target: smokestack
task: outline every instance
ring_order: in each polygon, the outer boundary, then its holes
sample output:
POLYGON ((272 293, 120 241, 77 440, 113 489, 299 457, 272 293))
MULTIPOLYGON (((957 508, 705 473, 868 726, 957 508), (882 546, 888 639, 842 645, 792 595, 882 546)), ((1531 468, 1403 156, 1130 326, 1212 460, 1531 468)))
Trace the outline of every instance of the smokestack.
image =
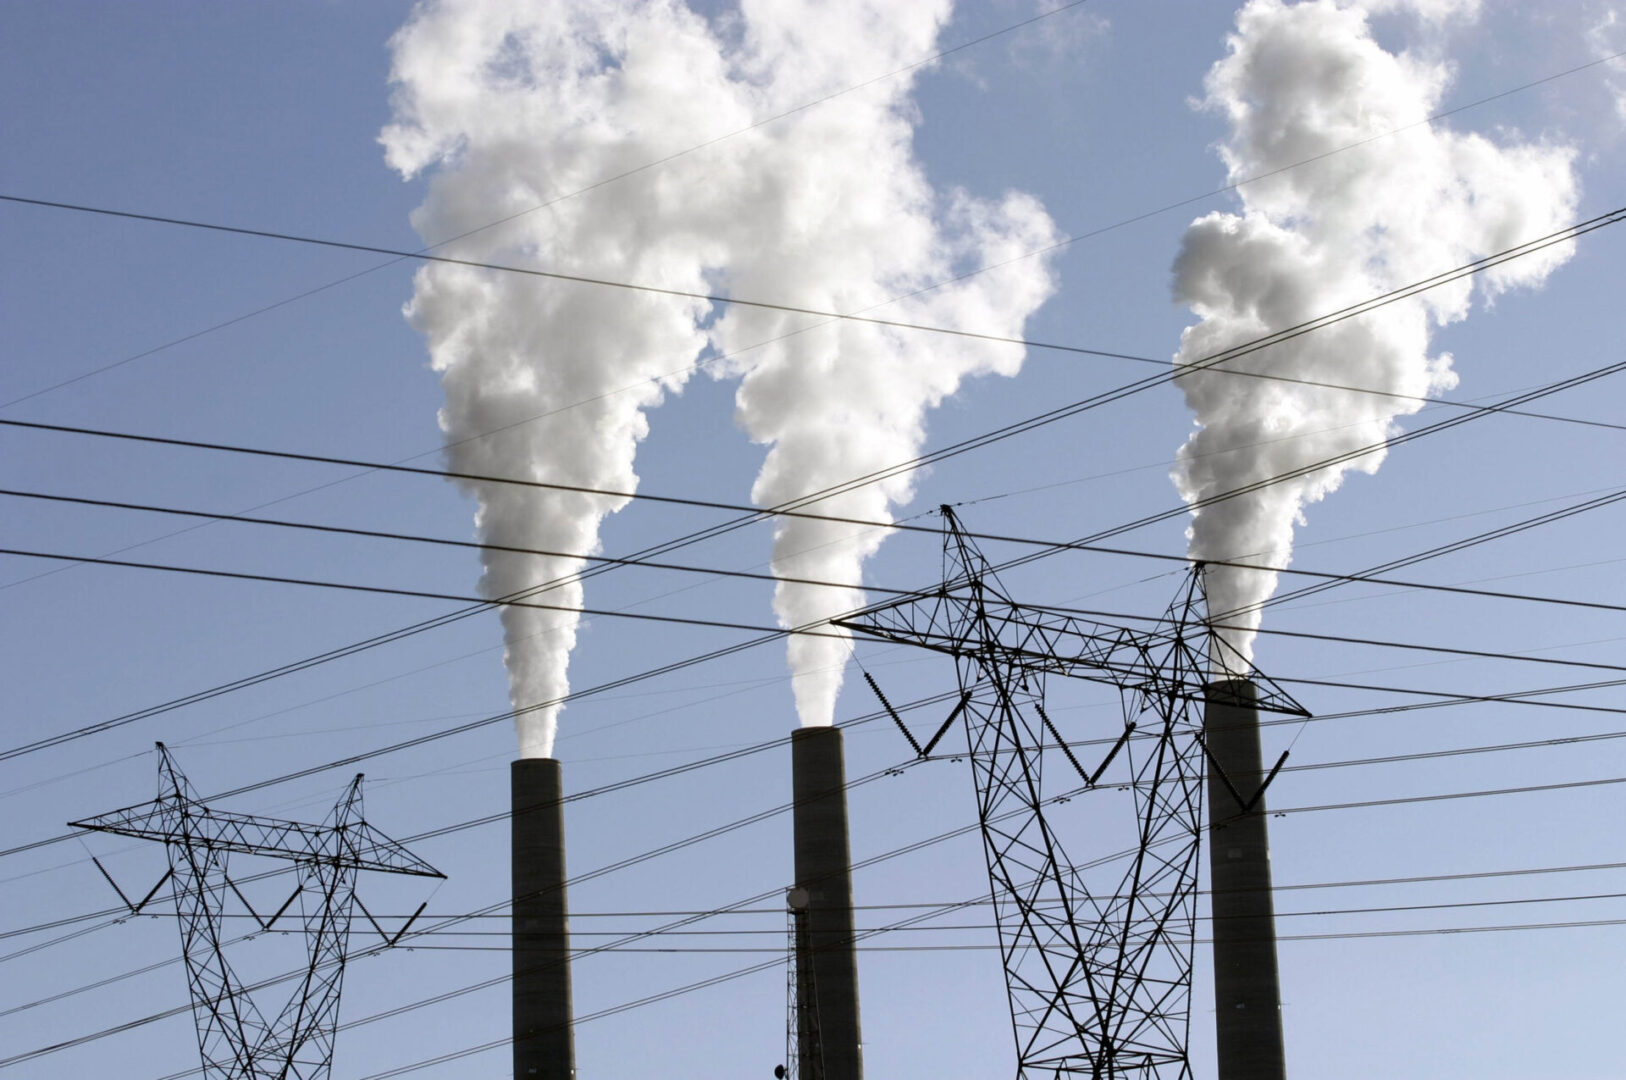
POLYGON ((1217 1044, 1219 1080, 1285 1080, 1285 1062, 1266 811, 1261 785, 1265 782, 1254 684, 1244 678, 1213 681, 1206 688, 1204 735, 1210 757, 1208 783, 1217 1044))
POLYGON ((565 856, 560 762, 549 758, 521 758, 511 763, 513 1026, 513 1076, 518 1080, 572 1080, 575 1075, 565 856))
POLYGON ((862 1080, 862 1052, 852 908, 852 895, 842 732, 835 727, 802 727, 792 734, 795 881, 806 894, 806 950, 797 958, 817 1016, 816 1029, 801 1023, 802 1044, 798 1049, 802 1075, 832 1080, 862 1080), (808 1045, 808 1031, 817 1030, 817 1047, 808 1045), (822 1056, 822 1072, 812 1061, 822 1056))

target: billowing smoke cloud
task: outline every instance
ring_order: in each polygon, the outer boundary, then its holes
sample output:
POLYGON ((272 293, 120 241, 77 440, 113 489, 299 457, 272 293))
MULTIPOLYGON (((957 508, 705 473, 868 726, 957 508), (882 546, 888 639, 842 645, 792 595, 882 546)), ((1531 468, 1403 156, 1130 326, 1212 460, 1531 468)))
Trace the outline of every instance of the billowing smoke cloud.
MULTIPOLYGON (((1240 213, 1213 213, 1192 223, 1174 267, 1174 294, 1201 319, 1184 333, 1176 362, 1181 365, 1555 230, 1573 218, 1577 195, 1569 148, 1452 132, 1436 123, 1243 186, 1240 213)), ((1379 3, 1250 1, 1240 12, 1228 54, 1206 77, 1207 106, 1225 113, 1231 130, 1221 149, 1232 181, 1243 180, 1424 119, 1437 110, 1450 70, 1417 54, 1385 52, 1372 38, 1367 15, 1379 3)), ((1179 381, 1198 428, 1181 450, 1172 478, 1191 503, 1383 441, 1396 431, 1396 418, 1418 411, 1420 402, 1218 373, 1192 373, 1179 381)), ((1538 285, 1571 254, 1565 244, 1223 366, 1423 397, 1456 385, 1451 356, 1429 352, 1431 329, 1466 318, 1473 304, 1515 287, 1538 285)), ((1376 472, 1385 455, 1380 451, 1193 512, 1189 551, 1193 557, 1287 566, 1302 509, 1339 488, 1347 471, 1376 472)), ((1243 657, 1250 657, 1259 604, 1276 589, 1275 573, 1212 568, 1208 576, 1209 610, 1249 629, 1226 636, 1243 657)), ((1459 0, 1382 0, 1382 10, 1408 9, 1429 20, 1474 8, 1459 0)))
MULTIPOLYGON (((465 233, 748 123, 707 25, 680 4, 601 0, 447 0, 421 7, 392 41, 395 121, 381 134, 388 163, 407 177, 438 168, 413 225, 430 242, 465 233)), ((440 418, 454 470, 618 490, 635 489, 634 454, 647 429, 646 411, 680 386, 706 343, 698 324, 707 305, 683 299, 559 283, 438 264, 419 270, 408 318, 424 334, 447 397, 440 418)), ((705 290, 705 270, 726 260, 713 238, 719 185, 698 159, 684 159, 561 202, 456 243, 449 254, 692 291, 705 290)), ((465 485, 479 500, 478 529, 486 542, 574 553, 596 552, 600 522, 623 501, 571 493, 476 483, 465 485)), ((502 610, 512 702, 517 708, 553 700, 567 691, 567 665, 580 617, 572 614, 511 607, 502 610)), ((579 560, 487 553, 481 590, 489 597, 505 596, 580 570, 579 560)), ((528 757, 551 755, 557 710, 527 713, 520 721, 521 752, 528 757)), ((580 582, 540 596, 542 602, 580 607, 580 582)))
MULTIPOLYGON (((1052 224, 1035 201, 1019 194, 984 203, 959 192, 939 201, 912 159, 911 79, 899 77, 528 214, 533 207, 917 60, 932 51, 950 2, 748 0, 722 26, 729 40, 676 0, 440 0, 421 7, 392 41, 395 120, 381 135, 389 164, 408 178, 433 169, 429 195, 413 224, 431 242, 523 215, 455 243, 451 254, 690 291, 717 292, 851 312, 1054 241, 1052 224)), ((408 316, 425 337, 448 398, 440 417, 454 470, 630 491, 648 410, 679 389, 708 343, 731 356, 722 371, 743 375, 737 418, 753 439, 772 445, 753 497, 769 506, 914 456, 924 439, 924 414, 972 373, 1017 371, 1021 350, 914 336, 851 323, 805 331, 810 322, 736 307, 709 326, 705 302, 579 286, 437 264, 420 270, 408 316)), ((625 500, 475 483, 480 536, 492 544, 594 553, 602 520, 625 500)), ((858 606, 861 563, 882 542, 880 533, 788 523, 775 535, 775 571, 851 583, 851 591, 782 585, 775 596, 780 622, 790 626, 858 606)), ((888 306, 884 315, 1014 335, 1052 287, 1041 259, 888 306)), ((508 607, 503 613, 512 704, 521 708, 564 695, 578 615, 508 607)), ((789 648, 803 722, 829 723, 845 644, 796 640, 789 648)), ((507 596, 580 570, 579 560, 487 553, 482 592, 507 596)), ((884 519, 912 490, 902 478, 818 506, 829 512, 884 519)), ((522 754, 551 755, 557 708, 521 717, 522 754)), ((540 599, 579 608, 583 588, 572 582, 540 599)))
MULTIPOLYGON (((794 297, 798 305, 857 313, 973 269, 1049 246, 1058 236, 1038 201, 1020 193, 985 202, 958 191, 938 200, 913 157, 911 79, 898 77, 782 123, 753 166, 755 189, 742 205, 727 281, 738 296, 794 297)), ((808 330, 812 319, 732 307, 716 322, 712 336, 723 354, 738 354, 730 370, 743 373, 735 417, 752 439, 771 447, 751 494, 760 505, 780 504, 914 458, 924 442, 926 413, 973 374, 1015 374, 1023 360, 1022 349, 849 322, 808 330)), ((838 4, 747 1, 741 73, 760 89, 759 109, 775 112, 930 54, 950 3, 861 0, 838 4), (820 35, 804 33, 816 21, 820 35)), ((772 555, 775 574, 843 583, 841 590, 782 582, 775 591, 775 610, 782 626, 800 626, 862 605, 861 566, 884 540, 884 531, 793 519, 778 522, 772 555)), ((1029 259, 891 304, 873 313, 883 318, 1014 335, 1054 288, 1046 260, 1029 259)), ((788 646, 797 710, 803 724, 830 724, 849 649, 846 640, 796 636, 788 646)), ((913 494, 912 477, 903 475, 819 502, 811 508, 818 513, 884 521, 913 494)))

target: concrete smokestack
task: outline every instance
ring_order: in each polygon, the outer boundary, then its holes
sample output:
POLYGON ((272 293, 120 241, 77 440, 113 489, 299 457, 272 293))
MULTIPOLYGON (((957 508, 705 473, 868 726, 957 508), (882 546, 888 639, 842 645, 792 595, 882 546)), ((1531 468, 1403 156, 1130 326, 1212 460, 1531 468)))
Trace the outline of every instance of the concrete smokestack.
POLYGON ((511 843, 513 1002, 513 1076, 518 1080, 573 1080, 575 1073, 565 854, 560 763, 555 759, 523 758, 511 763, 511 843))
POLYGON ((1285 1080, 1285 1061, 1266 811, 1261 785, 1265 782, 1256 702, 1257 688, 1248 680, 1227 679, 1207 685, 1204 730, 1209 755, 1208 784, 1217 1043, 1219 1080, 1285 1080))
POLYGON ((856 961, 853 939, 852 894, 842 731, 833 727, 803 727, 792 735, 795 883, 807 893, 807 952, 797 958, 802 970, 812 974, 808 980, 817 1014, 818 1049, 823 1063, 822 1073, 809 1071, 814 1049, 804 1044, 799 1050, 803 1076, 822 1076, 823 1080, 862 1080, 862 1056, 856 961))

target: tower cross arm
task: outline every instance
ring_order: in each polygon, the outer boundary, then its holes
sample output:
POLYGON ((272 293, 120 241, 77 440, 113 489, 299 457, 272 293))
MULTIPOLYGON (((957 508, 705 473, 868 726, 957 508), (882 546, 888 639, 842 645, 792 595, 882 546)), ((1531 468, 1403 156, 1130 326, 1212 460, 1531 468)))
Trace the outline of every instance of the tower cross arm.
POLYGON ((164 841, 174 835, 179 823, 173 799, 160 799, 81 820, 68 822, 68 827, 91 831, 96 831, 151 840, 164 841))
POLYGON ((341 867, 438 878, 444 875, 366 822, 350 822, 341 829, 217 810, 188 799, 166 798, 68 824, 72 827, 168 843, 186 843, 229 852, 306 862, 320 862, 341 867))
POLYGON ((1214 671, 1234 672, 1228 677, 1251 680, 1259 689, 1257 709, 1307 717, 1307 710, 1240 656, 1226 656, 1220 665, 1207 655, 1209 636, 1200 626, 1192 634, 1165 625, 1146 632, 1098 623, 1068 613, 1016 603, 990 591, 942 589, 935 593, 881 603, 835 620, 835 624, 873 638, 910 645, 958 657, 978 658, 1028 672, 1051 674, 1111 685, 1123 691, 1196 702, 1207 700, 1214 671))
POLYGON ((151 803, 69 824, 80 828, 164 842, 182 842, 224 851, 298 860, 321 854, 323 830, 320 826, 216 810, 195 801, 165 797, 151 803))
POLYGON ((443 879, 446 875, 406 849, 402 844, 390 838, 366 822, 357 822, 345 827, 346 865, 355 865, 358 869, 443 879))
POLYGON ((970 616, 964 599, 944 589, 932 593, 906 597, 876 604, 832 620, 833 624, 870 637, 929 649, 951 655, 964 653, 963 638, 970 616))

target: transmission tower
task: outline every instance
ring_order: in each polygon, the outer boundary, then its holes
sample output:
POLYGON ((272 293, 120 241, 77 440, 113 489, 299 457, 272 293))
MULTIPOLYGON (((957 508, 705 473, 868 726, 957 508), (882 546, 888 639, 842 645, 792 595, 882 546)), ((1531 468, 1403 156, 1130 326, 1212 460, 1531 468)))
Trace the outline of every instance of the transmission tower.
POLYGON ((920 646, 955 658, 961 702, 923 747, 887 704, 918 756, 927 758, 957 717, 963 717, 1014 1028, 1018 1080, 1074 1076, 1189 1079, 1188 1041, 1192 960, 1204 782, 1201 705, 1211 671, 1257 682, 1260 709, 1297 715, 1306 711, 1239 656, 1209 652, 1229 647, 1202 626, 1201 572, 1193 573, 1162 623, 1149 631, 1109 626, 1011 600, 950 508, 945 506, 944 583, 932 594, 875 605, 838 624, 883 640, 920 646), (1126 868, 1118 873, 1115 860, 1075 867, 1045 815, 1045 805, 1080 788, 1094 788, 1120 753, 1128 760, 1129 778, 1110 781, 1133 792, 1136 840, 1126 868), (1053 675, 1115 686, 1123 706, 1123 725, 1110 749, 1089 769, 1077 758, 1045 711, 1045 680, 1053 675), (1044 793, 1046 751, 1059 751, 1070 773, 1068 791, 1044 793))
POLYGON ((825 1080, 826 1074, 818 1005, 815 965, 811 962, 813 949, 808 910, 810 901, 808 890, 798 886, 787 891, 787 913, 789 918, 787 952, 787 1022, 785 1062, 774 1070, 777 1080, 825 1080))
MULTIPOLYGON (((321 826, 213 810, 201 802, 163 744, 159 743, 159 798, 150 802, 70 824, 75 827, 165 843, 170 866, 167 872, 179 922, 205 1080, 326 1080, 331 1070, 341 984, 347 952, 358 870, 441 878, 445 876, 366 823, 362 816, 361 775, 357 775, 321 826), (229 892, 247 907, 247 900, 228 874, 228 859, 234 853, 290 861, 298 882, 292 894, 276 913, 264 920, 248 908, 263 931, 295 907, 302 921, 307 957, 290 996, 270 1020, 252 995, 280 978, 245 987, 228 962, 221 925, 229 892)), ((411 924, 410 920, 386 942, 397 942, 411 924)))

